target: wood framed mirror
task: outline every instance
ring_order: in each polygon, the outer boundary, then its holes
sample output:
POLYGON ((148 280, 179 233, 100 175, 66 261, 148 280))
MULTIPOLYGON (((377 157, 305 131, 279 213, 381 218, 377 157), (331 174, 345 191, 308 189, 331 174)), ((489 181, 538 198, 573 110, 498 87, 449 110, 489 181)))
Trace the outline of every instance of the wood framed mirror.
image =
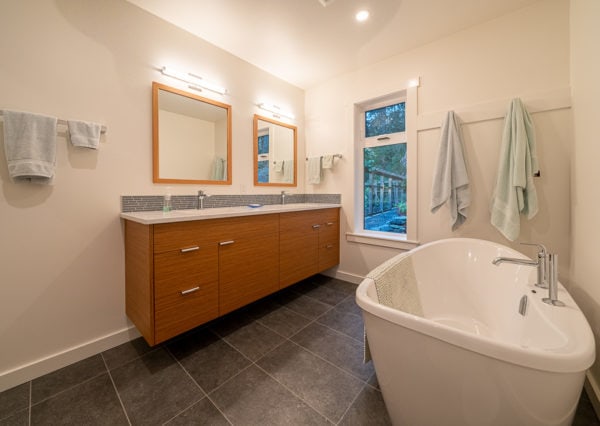
POLYGON ((230 185, 232 181, 231 160, 232 153, 231 106, 214 100, 209 99, 153 81, 152 90, 153 128, 153 183, 207 184, 230 185))
POLYGON ((258 115, 254 115, 254 186, 297 186, 297 130, 295 126, 258 115))

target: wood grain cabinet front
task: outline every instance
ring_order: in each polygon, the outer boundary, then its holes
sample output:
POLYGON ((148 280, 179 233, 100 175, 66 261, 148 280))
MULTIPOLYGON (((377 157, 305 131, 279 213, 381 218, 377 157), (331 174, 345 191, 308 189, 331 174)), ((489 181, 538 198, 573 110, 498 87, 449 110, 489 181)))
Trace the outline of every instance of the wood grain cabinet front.
POLYGON ((228 219, 227 228, 224 232, 224 237, 219 244, 219 259, 220 289, 219 304, 220 316, 225 314, 275 292, 279 289, 278 281, 279 273, 278 265, 279 261, 279 214, 228 219))
POLYGON ((284 287, 336 265, 339 261, 339 208, 295 212, 145 225, 129 220, 125 221, 126 293, 126 313, 150 345, 155 345, 270 294, 284 287))
POLYGON ((329 209, 282 213, 280 217, 280 288, 286 287, 310 276, 339 264, 339 209, 334 207, 329 209))
POLYGON ((219 291, 218 282, 218 250, 215 244, 210 245, 185 247, 179 250, 160 253, 154 255, 154 288, 155 310, 155 342, 161 342, 215 318, 219 317, 218 302, 219 291))

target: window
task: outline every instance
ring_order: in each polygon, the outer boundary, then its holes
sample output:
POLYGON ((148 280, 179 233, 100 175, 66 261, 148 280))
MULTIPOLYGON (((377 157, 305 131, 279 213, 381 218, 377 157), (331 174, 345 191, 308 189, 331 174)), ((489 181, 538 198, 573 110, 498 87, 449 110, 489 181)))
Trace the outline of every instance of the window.
POLYGON ((361 186, 362 198, 362 230, 406 235, 407 229, 407 154, 405 109, 406 103, 405 96, 397 96, 378 102, 369 102, 362 105, 359 117, 361 121, 360 130, 360 144, 362 148, 362 169, 363 177, 361 186))
POLYGON ((416 128, 417 84, 409 82, 407 89, 369 100, 356 102, 354 108, 355 159, 355 178, 354 229, 346 234, 347 240, 353 242, 404 249, 410 249, 417 245, 416 166, 417 159, 416 144, 417 135, 416 128))
POLYGON ((262 183, 269 182, 269 132, 259 131, 258 142, 258 157, 257 161, 258 167, 258 182, 262 183))

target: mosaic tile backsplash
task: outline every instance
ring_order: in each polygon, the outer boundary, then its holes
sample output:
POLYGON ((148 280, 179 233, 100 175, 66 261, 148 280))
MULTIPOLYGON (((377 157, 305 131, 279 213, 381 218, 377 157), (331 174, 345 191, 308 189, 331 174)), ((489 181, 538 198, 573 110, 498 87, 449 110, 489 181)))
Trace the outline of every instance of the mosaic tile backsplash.
MULTIPOLYGON (((261 204, 265 205, 281 203, 281 194, 248 194, 246 195, 214 195, 204 198, 203 204, 205 208, 231 207, 242 206, 250 204, 261 204)), ((121 196, 121 211, 124 213, 144 211, 158 211, 162 210, 163 202, 163 195, 144 195, 142 196, 121 196)), ((285 200, 285 204, 298 203, 320 203, 341 204, 341 194, 287 194, 285 200)), ((171 196, 173 210, 193 209, 197 208, 198 200, 197 195, 173 195, 171 196)))

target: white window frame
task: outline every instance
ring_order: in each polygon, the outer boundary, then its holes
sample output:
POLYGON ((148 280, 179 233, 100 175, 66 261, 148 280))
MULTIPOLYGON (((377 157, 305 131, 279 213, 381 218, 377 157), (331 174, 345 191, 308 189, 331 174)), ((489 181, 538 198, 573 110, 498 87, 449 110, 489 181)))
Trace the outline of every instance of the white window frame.
POLYGON ((354 103, 354 135, 355 147, 354 230, 345 234, 347 241, 373 245, 405 249, 409 249, 418 245, 417 230, 417 110, 417 90, 418 84, 413 84, 402 90, 360 101, 354 103), (364 230, 364 148, 369 147, 389 145, 397 143, 407 143, 407 225, 406 234, 400 234, 380 231, 364 230), (393 104, 405 101, 405 131, 392 134, 368 138, 364 137, 365 133, 365 123, 364 116, 366 111, 393 104), (376 139, 389 136, 388 140, 382 141, 376 139))

